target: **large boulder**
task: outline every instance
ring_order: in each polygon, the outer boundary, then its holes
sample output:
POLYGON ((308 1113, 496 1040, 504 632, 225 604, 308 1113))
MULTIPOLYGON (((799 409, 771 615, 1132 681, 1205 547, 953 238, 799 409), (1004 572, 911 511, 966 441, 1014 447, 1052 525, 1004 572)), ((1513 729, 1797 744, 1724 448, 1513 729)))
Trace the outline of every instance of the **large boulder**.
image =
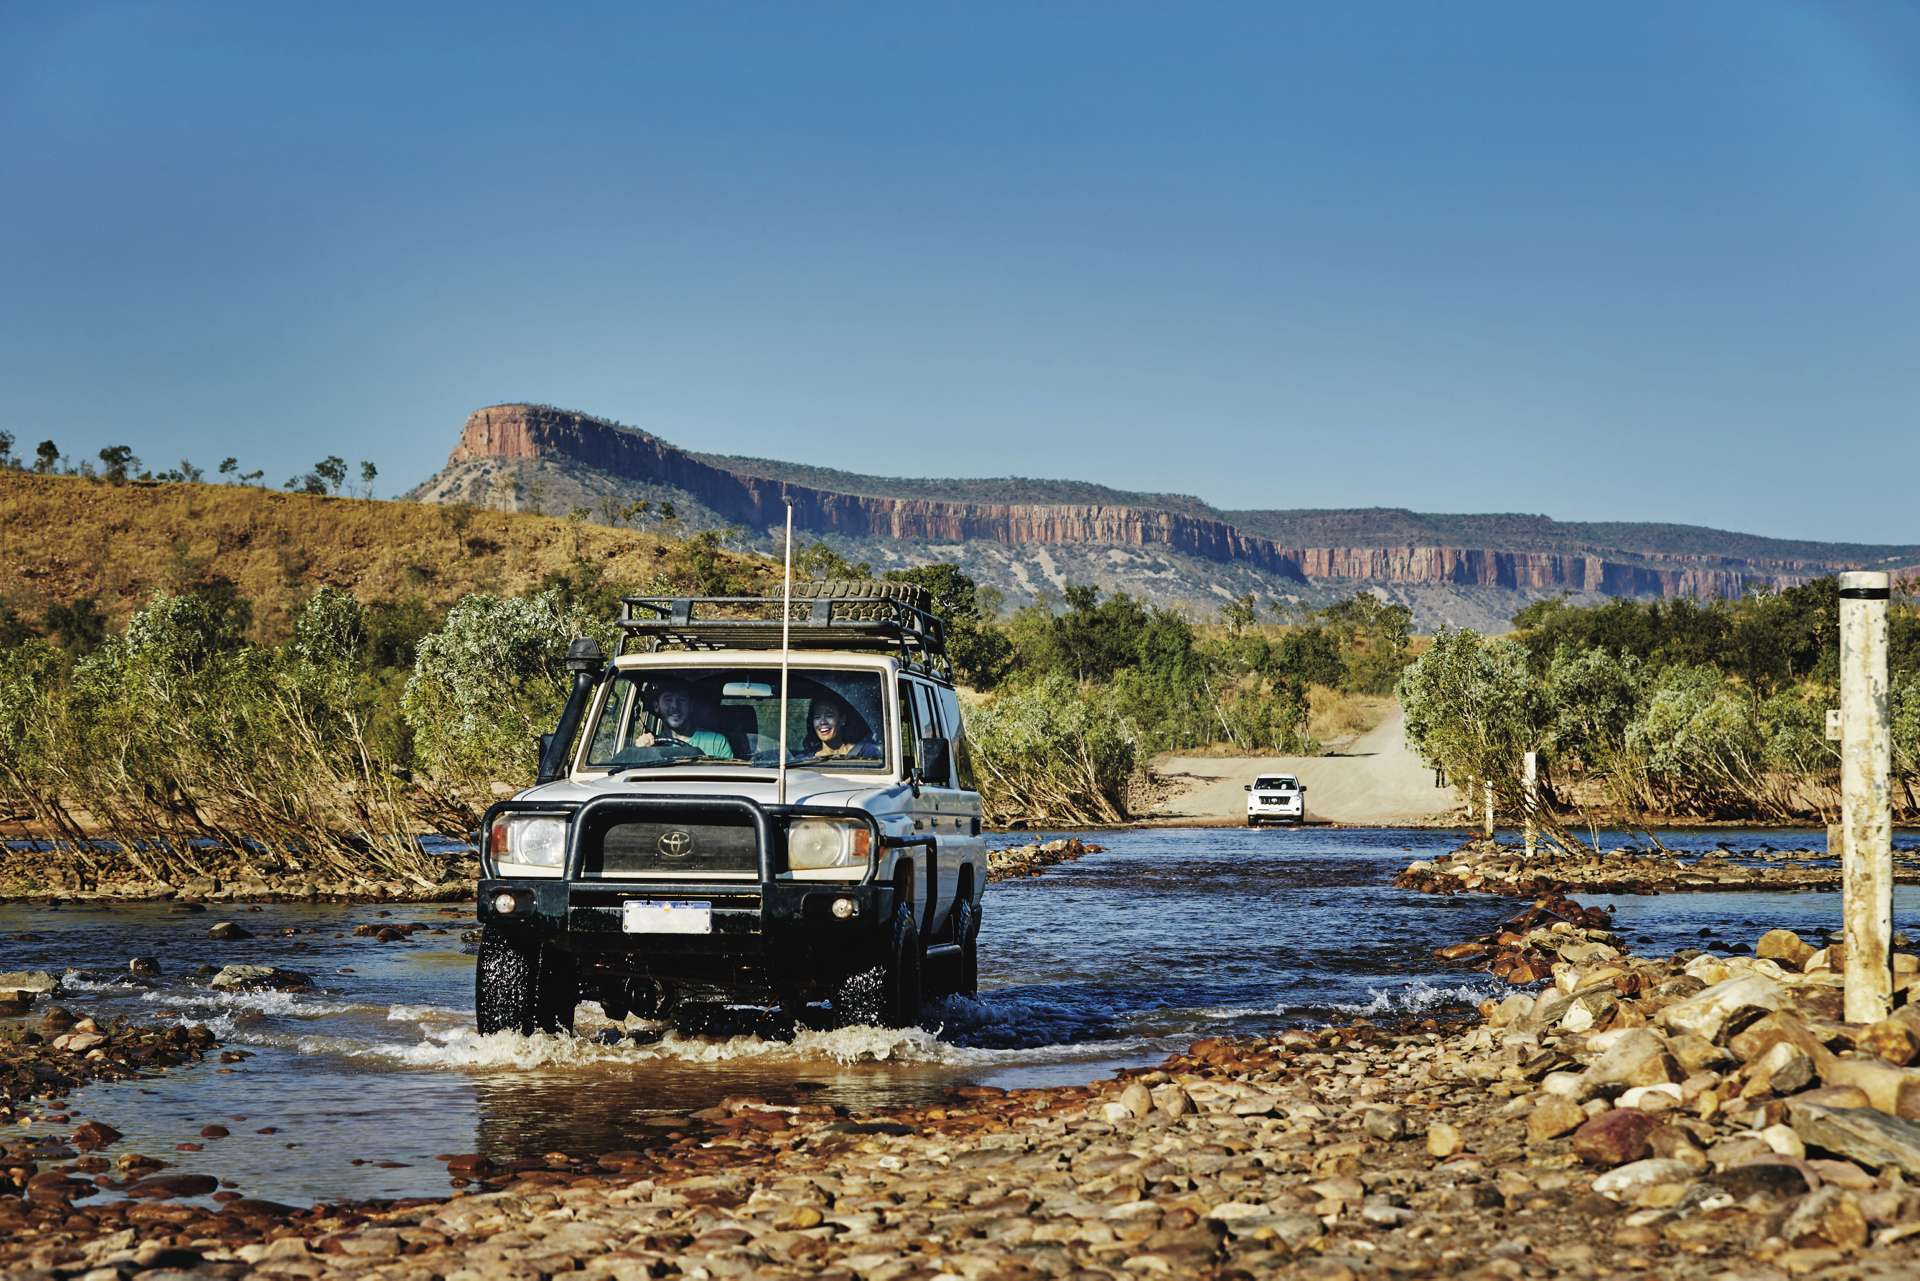
POLYGON ((1789 1107, 1794 1130, 1806 1143, 1825 1149, 1869 1167, 1897 1166, 1909 1177, 1920 1176, 1920 1124, 1868 1108, 1832 1108, 1796 1100, 1789 1107))
POLYGON ((61 981, 47 970, 12 972, 0 974, 0 992, 30 992, 38 994, 45 994, 57 991, 61 981))
POLYGON ((1690 998, 1660 1010, 1657 1020, 1660 1026, 1676 1031, 1688 1032, 1712 1042, 1723 1043, 1728 1035, 1742 1029, 1756 1011, 1762 1013, 1778 1010, 1786 1000, 1783 985, 1759 974, 1745 973, 1716 983, 1690 998))

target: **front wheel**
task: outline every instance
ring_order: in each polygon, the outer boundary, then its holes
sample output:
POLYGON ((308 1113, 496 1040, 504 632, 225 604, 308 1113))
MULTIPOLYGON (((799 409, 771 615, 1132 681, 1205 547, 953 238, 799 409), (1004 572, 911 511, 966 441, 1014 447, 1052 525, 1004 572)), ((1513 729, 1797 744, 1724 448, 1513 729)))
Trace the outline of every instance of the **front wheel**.
POLYGON ((922 955, 912 902, 904 896, 897 897, 880 964, 843 978, 834 993, 833 1004, 837 1022, 844 1026, 865 1023, 892 1028, 910 1027, 917 1021, 921 1000, 921 969, 922 955))
POLYGON ((923 955, 912 901, 903 896, 898 899, 890 932, 888 959, 880 982, 878 1014, 882 1027, 905 1028, 917 1023, 922 999, 922 969, 923 955))
POLYGON ((556 1033, 571 1032, 575 1005, 579 996, 579 978, 574 958, 558 948, 514 937, 493 929, 483 929, 475 980, 476 1012, 479 1031, 484 1035, 508 1029, 529 1035, 537 1030, 556 1033))
POLYGON ((1246 823, 1247 827, 1252 828, 1258 828, 1260 824, 1258 819, 1252 816, 1248 816, 1246 823))
POLYGON ((963 899, 953 910, 960 915, 955 931, 961 950, 959 962, 959 995, 972 997, 978 992, 978 937, 981 925, 980 908, 963 899))

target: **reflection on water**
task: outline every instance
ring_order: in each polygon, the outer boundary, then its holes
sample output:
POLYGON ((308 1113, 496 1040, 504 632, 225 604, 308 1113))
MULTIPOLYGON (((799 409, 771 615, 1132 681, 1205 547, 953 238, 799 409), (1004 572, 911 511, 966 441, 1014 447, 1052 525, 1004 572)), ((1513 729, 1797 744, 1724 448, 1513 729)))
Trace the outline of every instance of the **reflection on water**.
MULTIPOLYGON (((979 997, 930 1004, 921 1031, 793 1029, 766 1012, 710 1010, 675 1029, 641 1024, 619 1031, 583 1012, 581 1038, 478 1036, 472 1020, 472 960, 458 940, 472 917, 440 908, 286 904, 179 915, 156 903, 109 908, 0 906, 0 970, 78 968, 61 1001, 78 1012, 209 1024, 226 1044, 256 1054, 223 1074, 213 1062, 78 1093, 79 1112, 109 1120, 129 1136, 116 1151, 143 1150, 237 1180, 247 1193, 285 1200, 428 1194, 448 1186, 436 1154, 482 1150, 497 1157, 645 1148, 663 1119, 709 1106, 729 1093, 835 1104, 857 1111, 926 1100, 960 1080, 1009 1085, 1086 1082, 1122 1065, 1151 1062, 1203 1035, 1261 1033, 1316 1019, 1458 1011, 1505 987, 1485 975, 1438 966, 1432 948, 1482 933, 1513 905, 1487 896, 1428 897, 1387 884, 1408 859, 1452 849, 1460 834, 1430 831, 1166 829, 1099 834, 1108 851, 988 890, 979 997), (213 993, 187 977, 203 964, 266 963, 314 974, 317 994, 213 993), (353 937, 354 925, 414 921, 429 927, 398 944, 353 937), (260 937, 231 944, 206 940, 207 927, 221 919, 239 920, 260 937), (160 957, 162 978, 136 981, 125 966, 137 954, 160 957), (232 1136, 202 1140, 198 1130, 218 1121, 232 1136), (202 1142, 200 1153, 174 1153, 179 1142, 202 1142)), ((1834 893, 1715 893, 1597 900, 1643 953, 1752 940, 1775 923, 1813 934, 1838 926, 1834 893)), ((1726 843, 1816 844, 1822 835, 1716 833, 1662 838, 1675 849, 1702 853, 1726 843)), ((1920 890, 1902 886, 1895 897, 1898 925, 1920 938, 1920 890)))

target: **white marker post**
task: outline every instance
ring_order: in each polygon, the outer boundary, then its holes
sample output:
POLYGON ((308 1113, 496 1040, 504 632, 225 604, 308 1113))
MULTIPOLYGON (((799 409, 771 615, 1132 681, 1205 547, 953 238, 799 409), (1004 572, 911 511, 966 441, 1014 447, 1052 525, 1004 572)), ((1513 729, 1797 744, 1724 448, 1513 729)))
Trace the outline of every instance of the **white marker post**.
POLYGON ((1495 808, 1494 787, 1491 778, 1484 780, 1485 813, 1484 820, 1484 835, 1490 842, 1495 836, 1495 808))
POLYGON ((1890 576, 1883 572, 1849 572, 1840 574, 1839 631, 1840 635, 1842 846, 1845 983, 1844 1016, 1849 1023, 1873 1023, 1887 1018, 1892 1012, 1892 893, 1888 620, 1890 576))
POLYGON ((788 714, 792 568, 792 543, 793 501, 790 496, 782 496, 786 506, 786 536, 783 599, 780 703, 779 708, 779 751, 777 773, 777 804, 784 806, 787 802, 788 714))
POLYGON ((1536 852, 1537 840, 1537 752, 1524 752, 1524 784, 1523 803, 1524 835, 1526 854, 1530 860, 1536 852))

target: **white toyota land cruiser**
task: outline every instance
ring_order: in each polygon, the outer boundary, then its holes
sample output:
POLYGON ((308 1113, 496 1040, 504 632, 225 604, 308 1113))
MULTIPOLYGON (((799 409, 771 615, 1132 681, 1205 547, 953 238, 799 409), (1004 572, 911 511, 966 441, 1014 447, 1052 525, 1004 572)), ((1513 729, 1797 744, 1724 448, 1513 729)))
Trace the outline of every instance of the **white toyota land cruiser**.
POLYGON ((923 993, 974 992, 986 859, 965 731, 945 655, 943 626, 916 585, 857 581, 795 585, 786 629, 779 599, 628 597, 622 602, 617 653, 607 662, 593 640, 575 640, 567 658, 575 685, 554 734, 544 737, 539 783, 485 812, 476 1001, 480 1030, 566 1031, 579 1001, 596 1000, 611 1018, 664 1016, 683 994, 772 1001, 792 1009, 825 997, 842 1023, 912 1024, 923 993))

